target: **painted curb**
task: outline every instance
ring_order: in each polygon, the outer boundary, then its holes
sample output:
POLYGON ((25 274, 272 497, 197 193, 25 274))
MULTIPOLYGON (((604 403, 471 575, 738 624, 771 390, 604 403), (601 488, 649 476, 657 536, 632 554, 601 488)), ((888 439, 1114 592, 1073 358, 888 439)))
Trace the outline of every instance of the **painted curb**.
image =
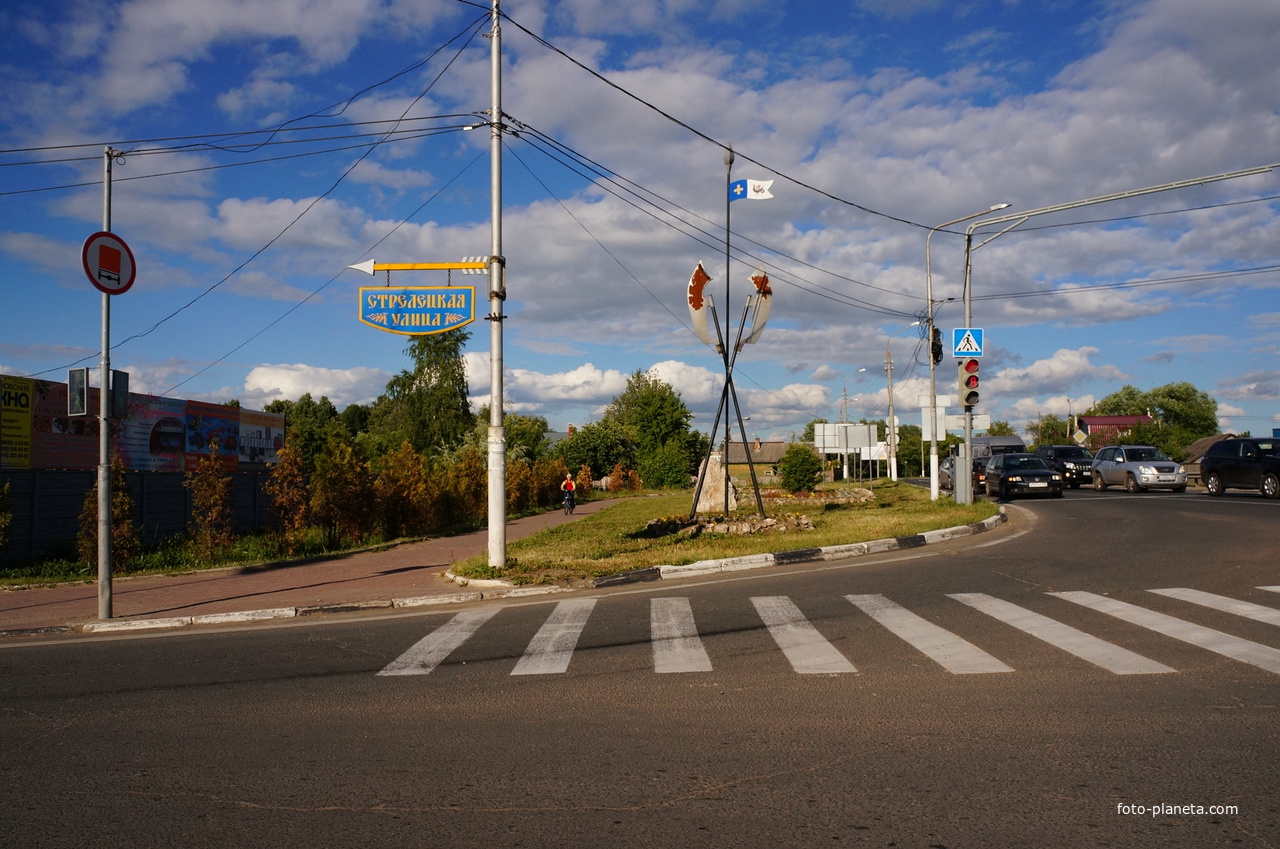
POLYGON ((843 559, 890 551, 912 549, 988 531, 1007 521, 1006 509, 1002 505, 999 514, 977 523, 932 531, 910 536, 819 548, 813 548, 718 560, 701 561, 680 566, 666 565, 611 576, 590 582, 592 588, 651 580, 655 571, 660 579, 671 579, 810 562, 843 559))

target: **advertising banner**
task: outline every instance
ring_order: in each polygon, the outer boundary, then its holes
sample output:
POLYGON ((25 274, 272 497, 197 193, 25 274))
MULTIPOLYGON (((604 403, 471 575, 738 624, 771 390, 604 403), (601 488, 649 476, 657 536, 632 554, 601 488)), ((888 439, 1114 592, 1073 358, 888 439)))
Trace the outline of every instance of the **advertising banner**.
POLYGON ((185 455, 185 471, 193 471, 201 459, 216 451, 220 461, 226 468, 234 470, 238 464, 239 454, 238 438, 239 434, 240 412, 239 408, 196 401, 187 401, 185 407, 186 434, 185 455))
POLYGON ((239 463, 278 463, 278 452, 284 443, 285 416, 281 415, 249 410, 241 410, 239 430, 239 463))
MULTIPOLYGON (((32 422, 31 445, 31 468, 82 469, 97 469, 100 454, 99 437, 100 422, 96 415, 68 417, 68 389, 66 384, 36 380, 32 422)), ((100 396, 98 388, 90 388, 88 392, 88 408, 93 414, 99 410, 100 396)))
POLYGON ((0 381, 0 468, 30 469, 31 451, 31 434, 35 381, 29 379, 2 377, 0 381))
MULTIPOLYGON (((239 463, 274 463, 284 441, 284 416, 230 406, 130 393, 124 417, 111 419, 111 451, 121 457, 128 471, 192 471, 201 457, 209 456, 211 442, 217 445, 218 458, 228 470, 235 470, 239 463)), ((0 444, 0 469, 96 469, 99 462, 100 393, 97 387, 88 388, 88 416, 68 416, 68 384, 0 375, 0 423, 3 427, 3 440, 0 444)))
POLYGON ((142 471, 184 471, 184 444, 186 428, 186 401, 131 393, 129 397, 128 414, 122 425, 115 445, 127 469, 142 471))

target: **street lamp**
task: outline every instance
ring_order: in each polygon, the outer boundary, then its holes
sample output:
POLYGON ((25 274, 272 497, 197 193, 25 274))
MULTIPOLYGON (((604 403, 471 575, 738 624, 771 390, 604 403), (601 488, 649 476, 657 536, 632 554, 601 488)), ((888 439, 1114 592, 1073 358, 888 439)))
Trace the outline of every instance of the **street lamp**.
MULTIPOLYGON (((918 327, 922 322, 916 321, 891 333, 886 338, 886 356, 888 415, 886 430, 888 446, 888 463, 890 480, 897 481, 898 477, 896 450, 896 424, 894 419, 893 392, 892 361, 890 345, 890 339, 895 335, 911 328, 918 327)), ((932 364, 932 358, 930 354, 930 361, 932 364)))
MULTIPOLYGON (((929 357, 930 369, 930 415, 929 420, 930 442, 930 494, 933 502, 939 499, 939 462, 937 446, 937 410, 936 367, 931 348, 929 357)), ((940 229, 1009 207, 1009 202, 994 205, 981 211, 946 222, 931 229, 926 238, 927 331, 929 341, 931 346, 934 332, 934 321, 933 312, 934 302, 932 288, 930 243, 933 233, 940 229)), ((956 475, 957 480, 963 478, 967 480, 966 476, 956 475)))

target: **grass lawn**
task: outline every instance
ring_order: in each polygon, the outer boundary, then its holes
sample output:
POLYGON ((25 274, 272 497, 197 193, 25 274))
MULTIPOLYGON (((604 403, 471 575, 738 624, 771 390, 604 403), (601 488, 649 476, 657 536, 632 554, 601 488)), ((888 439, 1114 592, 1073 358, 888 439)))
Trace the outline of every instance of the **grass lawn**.
MULTIPOLYGON (((865 503, 805 504, 788 507, 785 499, 765 503, 767 515, 775 517, 785 513, 799 513, 810 517, 816 529, 782 533, 673 535, 651 538, 642 532, 651 519, 687 515, 691 494, 687 491, 629 498, 598 513, 549 529, 529 538, 508 543, 508 568, 499 573, 489 567, 485 555, 474 557, 453 566, 456 575, 473 578, 502 578, 518 584, 567 583, 658 565, 682 565, 704 560, 845 544, 904 536, 981 521, 999 512, 998 505, 982 499, 972 505, 955 505, 949 497, 932 503, 928 489, 885 480, 874 483, 874 500, 865 503)), ((756 513, 744 507, 733 517, 746 519, 756 513)), ((754 505, 749 493, 744 500, 754 505)))

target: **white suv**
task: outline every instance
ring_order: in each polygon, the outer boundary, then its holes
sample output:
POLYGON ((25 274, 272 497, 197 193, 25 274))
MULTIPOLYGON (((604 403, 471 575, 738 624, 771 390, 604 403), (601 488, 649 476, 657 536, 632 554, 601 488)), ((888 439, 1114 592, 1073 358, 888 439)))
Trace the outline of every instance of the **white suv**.
POLYGON ((1119 445, 1102 448, 1094 458, 1092 464, 1092 477, 1095 490, 1102 491, 1109 486, 1124 486, 1128 492, 1140 492, 1152 488, 1169 489, 1175 492, 1186 491, 1187 477, 1184 467, 1168 458, 1163 452, 1153 446, 1135 445, 1119 445))

